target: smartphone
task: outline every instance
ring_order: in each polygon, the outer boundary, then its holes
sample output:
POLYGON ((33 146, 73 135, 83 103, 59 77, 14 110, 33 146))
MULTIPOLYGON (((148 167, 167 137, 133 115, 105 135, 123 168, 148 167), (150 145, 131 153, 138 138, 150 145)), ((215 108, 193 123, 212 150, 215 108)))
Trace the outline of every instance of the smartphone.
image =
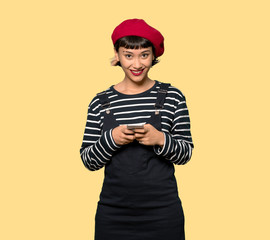
POLYGON ((127 127, 127 129, 132 129, 130 130, 134 129, 139 128, 143 129, 144 128, 144 124, 139 124, 141 125, 135 124, 128 124, 127 127))

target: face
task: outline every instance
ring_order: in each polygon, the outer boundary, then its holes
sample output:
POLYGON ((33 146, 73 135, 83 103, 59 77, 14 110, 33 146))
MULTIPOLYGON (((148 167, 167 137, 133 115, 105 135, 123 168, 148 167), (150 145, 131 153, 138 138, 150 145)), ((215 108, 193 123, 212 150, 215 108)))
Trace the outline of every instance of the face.
POLYGON ((129 80, 135 82, 140 82, 145 80, 148 79, 148 72, 150 69, 152 65, 152 61, 154 60, 154 55, 152 51, 152 47, 137 49, 128 49, 123 47, 119 47, 118 54, 115 50, 115 56, 117 61, 120 61, 122 68, 125 73, 125 80, 129 80))

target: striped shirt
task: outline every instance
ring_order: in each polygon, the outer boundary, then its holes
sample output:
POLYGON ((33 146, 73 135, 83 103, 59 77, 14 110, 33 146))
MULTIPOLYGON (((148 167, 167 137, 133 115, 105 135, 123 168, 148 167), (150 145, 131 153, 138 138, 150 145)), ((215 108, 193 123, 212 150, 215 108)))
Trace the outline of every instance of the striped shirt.
MULTIPOLYGON (((190 119, 185 97, 180 90, 173 86, 169 86, 164 104, 164 108, 160 109, 161 119, 161 129, 164 135, 164 144, 162 148, 158 145, 153 146, 153 150, 157 155, 161 155, 167 160, 177 165, 181 165, 185 164, 190 160, 194 146, 193 143, 190 130, 190 119)), ((99 99, 96 95, 89 104, 86 124, 82 144, 80 150, 81 158, 85 167, 91 171, 99 170, 110 161, 113 155, 122 146, 116 144, 112 136, 112 129, 105 131, 102 130, 103 122, 105 111, 101 106, 99 99)), ((157 98, 157 92, 160 87, 161 81, 155 80, 154 86, 142 93, 129 95, 121 93, 114 89, 113 85, 106 90, 111 104, 110 109, 112 110, 117 122, 121 125, 132 124, 145 124, 151 116, 150 114, 155 110, 154 104, 157 98)))

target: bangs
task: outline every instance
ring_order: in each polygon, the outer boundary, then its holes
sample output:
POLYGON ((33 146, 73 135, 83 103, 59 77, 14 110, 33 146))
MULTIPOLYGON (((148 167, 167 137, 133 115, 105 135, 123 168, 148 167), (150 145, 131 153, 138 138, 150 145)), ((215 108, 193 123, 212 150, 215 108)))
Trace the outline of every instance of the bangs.
POLYGON ((153 48, 153 45, 149 40, 142 37, 136 36, 126 36, 119 39, 115 42, 115 47, 118 52, 119 47, 124 47, 128 49, 134 49, 147 48, 152 46, 153 48))

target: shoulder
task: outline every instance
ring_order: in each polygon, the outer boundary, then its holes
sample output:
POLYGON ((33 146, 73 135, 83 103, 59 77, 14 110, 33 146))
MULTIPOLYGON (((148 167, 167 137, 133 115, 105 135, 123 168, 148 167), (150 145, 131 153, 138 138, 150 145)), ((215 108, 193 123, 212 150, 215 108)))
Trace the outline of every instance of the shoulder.
POLYGON ((107 88, 102 90, 97 93, 95 97, 97 98, 98 96, 98 94, 105 92, 110 93, 112 88, 112 86, 108 87, 107 88))
POLYGON ((97 93, 96 94, 90 101, 89 106, 88 104, 88 109, 91 109, 93 111, 99 112, 101 107, 101 103, 100 99, 99 94, 104 93, 108 93, 109 95, 110 91, 110 88, 112 87, 108 87, 108 88, 101 91, 97 93))
MULTIPOLYGON (((185 101, 185 96, 181 90, 175 86, 171 84, 170 84, 168 88, 167 95, 168 99, 169 98, 175 99, 178 103, 178 101, 185 101)), ((162 83, 164 82, 159 82, 159 86, 158 84, 159 87, 161 83, 162 83)))

